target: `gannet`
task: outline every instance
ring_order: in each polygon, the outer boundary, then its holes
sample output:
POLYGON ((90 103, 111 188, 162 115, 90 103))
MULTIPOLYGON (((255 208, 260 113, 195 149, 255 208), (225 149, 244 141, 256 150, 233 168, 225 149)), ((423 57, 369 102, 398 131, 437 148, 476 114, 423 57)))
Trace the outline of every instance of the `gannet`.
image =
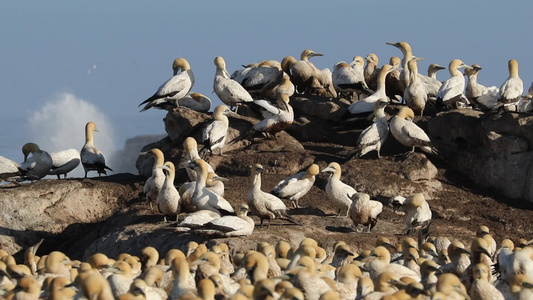
POLYGON ((420 268, 421 278, 422 278, 421 282, 423 285, 425 290, 427 290, 433 292, 436 290, 436 284, 438 280, 437 273, 440 273, 439 267, 440 267, 437 263, 431 260, 425 260, 425 261, 421 263, 420 268))
POLYGON ((185 58, 178 58, 173 61, 172 67, 173 71, 173 76, 159 87, 155 94, 141 103, 139 106, 146 104, 144 108, 140 111, 144 111, 152 107, 164 109, 167 106, 176 107, 175 102, 189 93, 195 81, 194 76, 189 63, 185 58))
POLYGON ((510 281, 508 291, 502 293, 506 299, 510 299, 525 300, 533 298, 533 280, 525 274, 516 274, 510 281))
POLYGON ((317 94, 320 96, 337 98, 337 93, 334 87, 332 78, 333 74, 329 68, 322 68, 324 69, 319 70, 318 76, 318 80, 321 86, 321 88, 317 90, 317 94))
POLYGON ((267 171, 259 164, 255 164, 252 168, 251 176, 252 180, 252 184, 247 199, 247 203, 254 214, 260 218, 261 222, 260 226, 263 226, 263 220, 267 219, 268 223, 267 228, 269 228, 272 219, 282 219, 298 225, 300 225, 288 214, 286 205, 277 197, 269 193, 267 193, 261 190, 261 173, 267 171))
POLYGON ((211 107, 212 102, 211 99, 201 93, 193 92, 177 100, 177 106, 182 107, 186 107, 199 112, 208 112, 211 107))
POLYGON ((376 90, 377 88, 377 80, 379 72, 379 68, 378 66, 379 60, 376 54, 372 53, 371 53, 366 56, 366 65, 364 69, 364 78, 367 85, 371 90, 376 90))
POLYGON ((26 276, 19 279, 17 283, 15 288, 12 290, 12 294, 7 295, 6 299, 39 299, 41 292, 41 286, 35 278, 31 276, 26 276))
POLYGON ((313 64, 309 62, 309 58, 316 56, 323 56, 323 54, 312 51, 313 50, 305 49, 301 54, 299 62, 293 56, 288 56, 283 59, 281 63, 282 69, 284 72, 290 75, 291 80, 295 86, 298 93, 310 93, 312 90, 320 87, 318 76, 323 76, 318 72, 320 72, 313 64))
POLYGON ((106 170, 113 171, 112 169, 106 166, 104 157, 100 150, 94 146, 94 142, 93 133, 98 131, 94 122, 87 122, 85 129, 85 133, 86 141, 83 147, 80 152, 81 160, 83 166, 85 171, 85 178, 87 178, 87 173, 90 171, 97 171, 100 178, 101 174, 107 175, 106 170))
POLYGON ((304 256, 300 258, 295 267, 287 271, 287 274, 291 276, 291 282, 304 293, 305 299, 314 300, 319 300, 320 295, 332 289, 324 279, 322 279, 316 270, 316 264, 312 258, 307 256, 304 256))
POLYGON ((522 97, 523 91, 523 82, 519 76, 519 69, 518 62, 512 58, 508 63, 509 76, 504 82, 501 86, 498 95, 498 107, 503 106, 504 110, 508 110, 517 111, 519 103, 522 97))
POLYGON ((4 180, 9 180, 14 177, 21 175, 20 171, 19 167, 20 167, 18 163, 5 157, 1 156, 0 157, 0 182, 4 180))
POLYGON ((378 201, 370 200, 370 196, 365 193, 355 193, 350 197, 352 202, 349 209, 348 213, 357 230, 358 225, 368 225, 368 229, 367 232, 369 233, 377 223, 379 214, 381 214, 383 208, 383 204, 378 201))
POLYGON ((438 107, 447 106, 448 108, 452 108, 461 107, 469 104, 468 100, 463 93, 465 86, 465 80, 463 74, 457 69, 462 68, 472 69, 472 67, 464 63, 458 59, 453 59, 449 64, 449 72, 451 77, 443 82, 437 93, 436 97, 437 105, 438 107))
MULTIPOLYGON (((184 140, 183 145, 183 149, 185 153, 185 162, 188 163, 197 159, 201 158, 198 152, 197 144, 196 140, 192 137, 188 137, 184 140)), ((190 168, 186 167, 186 171, 188 176, 191 181, 196 181, 196 172, 190 168)), ((214 172, 214 170, 210 164, 208 164, 208 172, 214 172)))
POLYGON ((304 300, 305 298, 303 292, 298 289, 299 288, 291 287, 293 288, 288 288, 284 290, 281 294, 280 300, 304 300))
POLYGON ((262 61, 258 66, 251 69, 247 72, 245 77, 239 82, 247 91, 252 93, 260 91, 267 86, 271 85, 280 80, 284 73, 281 69, 281 66, 273 65, 268 61, 262 61))
POLYGON ((131 271, 131 266, 127 263, 123 261, 117 261, 112 268, 109 268, 113 274, 108 277, 109 284, 115 298, 117 298, 122 295, 128 292, 133 281, 134 277, 131 271))
POLYGON ((352 67, 346 63, 347 62, 342 61, 335 64, 334 69, 332 76, 332 82, 335 89, 338 93, 346 93, 350 94, 355 92, 356 94, 362 93, 371 94, 374 92, 369 89, 365 81, 363 73, 363 58, 359 56, 355 56, 352 67))
POLYGON ((422 82, 419 77, 417 63, 418 60, 422 60, 424 58, 414 58, 408 62, 408 66, 410 74, 410 81, 407 87, 405 88, 403 98, 408 107, 409 107, 417 114, 423 115, 423 112, 426 105, 427 99, 427 92, 425 86, 422 82))
POLYGON ((80 289, 84 297, 88 299, 96 299, 109 300, 114 299, 113 294, 108 281, 98 272, 90 272, 81 282, 80 289))
POLYGON ((254 132, 259 132, 264 133, 270 136, 274 136, 279 132, 284 130, 290 126, 293 122, 294 118, 294 113, 292 108, 289 103, 290 99, 288 95, 284 94, 280 94, 278 98, 275 106, 269 102, 265 100, 257 100, 253 102, 258 105, 262 108, 261 112, 264 119, 255 124, 252 128, 254 132))
POLYGON ((293 96, 295 92, 295 87, 293 83, 291 82, 290 77, 288 74, 284 73, 279 83, 275 87, 270 90, 264 90, 263 89, 262 94, 268 97, 270 96, 271 97, 275 99, 278 99, 281 94, 285 94, 289 97, 293 96))
MULTIPOLYGON (((196 210, 194 205, 192 202, 192 197, 194 193, 196 184, 196 179, 195 181, 183 183, 180 187, 178 191, 180 195, 182 204, 182 211, 187 212, 192 212, 196 210)), ((220 176, 213 172, 208 172, 207 176, 206 185, 207 189, 221 197, 225 197, 224 196, 225 187, 223 182, 229 180, 225 178, 220 176)))
POLYGON ((237 82, 230 78, 229 74, 226 69, 226 64, 223 58, 219 56, 215 58, 214 62, 216 67, 216 71, 214 79, 214 90, 219 98, 223 103, 232 107, 237 107, 240 103, 250 102, 254 101, 246 89, 237 82))
POLYGON ((49 153, 45 151, 40 149, 38 145, 34 143, 27 143, 22 147, 22 151, 24 155, 24 161, 20 165, 20 169, 23 175, 27 177, 31 180, 40 179, 46 176, 49 172, 53 165, 52 159, 49 153))
POLYGON ((458 277, 453 274, 447 273, 441 275, 438 280, 436 286, 436 290, 442 294, 446 295, 447 299, 470 299, 470 298, 464 285, 460 281, 458 277))
POLYGON ((335 206, 339 207, 337 214, 339 216, 342 209, 346 208, 346 217, 350 216, 349 215, 349 209, 352 203, 351 197, 358 192, 354 188, 344 183, 340 180, 341 174, 341 168, 339 164, 335 162, 331 162, 326 168, 321 171, 323 173, 330 173, 326 187, 326 193, 329 199, 333 202, 335 206))
POLYGON ((293 202, 293 207, 298 208, 299 207, 298 200, 302 197, 309 192, 315 181, 315 177, 319 172, 319 167, 315 164, 310 165, 305 172, 300 172, 281 181, 271 190, 272 194, 278 197, 288 199, 293 202))
POLYGON ((384 111, 385 108, 389 100, 381 99, 374 104, 374 114, 376 119, 372 124, 362 131, 358 138, 355 149, 350 152, 347 156, 350 160, 353 156, 360 157, 371 151, 377 151, 378 158, 380 158, 380 150, 388 135, 389 129, 388 121, 384 111))
POLYGON ((71 171, 75 169, 79 164, 81 159, 79 151, 75 149, 65 149, 67 150, 57 151, 50 154, 53 162, 52 167, 48 174, 49 175, 57 175, 58 179, 60 179, 60 175, 64 174, 64 178, 66 178, 67 174, 71 171))
POLYGON ((519 107, 519 111, 522 112, 529 112, 533 110, 533 81, 530 87, 529 86, 528 92, 527 94, 523 96, 521 105, 519 107))
POLYGON ((230 76, 230 78, 236 81, 240 84, 242 84, 242 81, 247 77, 249 72, 258 66, 261 63, 249 63, 251 64, 243 65, 242 64, 243 69, 238 69, 233 72, 230 76))
POLYGON ((165 175, 162 168, 164 163, 164 155, 162 151, 157 148, 154 148, 147 152, 140 152, 139 155, 145 155, 149 154, 153 157, 154 161, 152 169, 152 175, 146 181, 143 188, 144 193, 148 202, 153 203, 157 202, 158 195, 164 183, 165 179, 165 175))
POLYGON ((206 184, 208 170, 207 169, 207 164, 203 159, 198 159, 194 161, 189 163, 188 166, 194 169, 197 173, 197 177, 195 189, 192 199, 193 204, 195 205, 198 210, 206 209, 212 211, 216 212, 220 214, 233 214, 234 210, 228 201, 212 192, 207 189, 206 184))
POLYGON ((470 258, 467 256, 471 253, 466 250, 464 244, 458 240, 454 240, 448 248, 448 252, 451 262, 445 265, 440 268, 443 273, 452 273, 458 276, 461 276, 470 264, 470 258))
POLYGON ((412 148, 411 152, 414 152, 416 146, 425 152, 431 154, 438 155, 437 149, 431 145, 430 139, 426 133, 412 121, 414 114, 413 110, 407 107, 402 107, 396 115, 391 119, 389 128, 392 135, 404 146, 412 148))
POLYGON ((410 277, 416 280, 416 281, 420 281, 420 277, 413 271, 403 265, 395 264, 390 264, 390 252, 386 248, 382 246, 378 246, 372 250, 369 257, 374 259, 366 263, 370 273, 372 279, 377 279, 380 274, 384 272, 390 272, 396 274, 399 278, 404 277, 410 277))
POLYGON ((401 72, 400 74, 401 59, 396 56, 392 56, 389 61, 389 65, 393 65, 393 70, 388 74, 387 74, 385 83, 386 89, 385 87, 386 94, 391 100, 398 101, 403 97, 404 89, 401 82, 400 78, 401 72))
POLYGON ((490 235, 490 231, 488 227, 483 225, 481 227, 480 225, 476 231, 476 237, 485 239, 487 241, 490 248, 488 249, 490 254, 490 258, 492 259, 495 257, 497 244, 493 237, 490 235))
POLYGON ((412 49, 408 42, 397 42, 393 43, 391 42, 387 42, 386 44, 393 46, 401 50, 403 55, 402 62, 401 60, 402 69, 400 74, 400 78, 402 94, 405 89, 409 84, 410 80, 410 76, 408 66, 408 62, 414 57, 412 53, 412 49))
POLYGON ((268 277, 278 277, 282 275, 281 267, 280 267, 276 261, 275 256, 276 256, 276 252, 274 247, 268 243, 265 244, 260 247, 259 248, 259 244, 257 250, 265 255, 266 258, 268 262, 268 271, 267 273, 268 277))
POLYGON ((193 276, 191 275, 189 265, 186 259, 181 258, 177 258, 172 261, 171 269, 175 279, 174 279, 171 291, 171 295, 172 299, 177 299, 182 296, 189 294, 194 295, 196 292, 196 287, 193 276))
POLYGON ((430 65, 429 64, 427 72, 428 76, 429 77, 433 79, 437 80, 437 73, 440 69, 441 70, 445 69, 445 67, 443 67, 437 64, 438 63, 434 63, 430 65))
POLYGON ((202 226, 202 229, 214 230, 219 234, 223 236, 229 237, 234 236, 246 236, 252 234, 255 224, 255 222, 249 217, 247 215, 249 208, 247 204, 240 204, 237 208, 237 216, 225 216, 218 218, 216 218, 202 226))
POLYGON ((175 168, 173 163, 167 160, 162 167, 163 171, 165 174, 165 179, 157 197, 157 205, 160 212, 166 217, 176 217, 181 210, 181 199, 179 193, 174 185, 175 173, 175 168))
POLYGON ((76 290, 70 287, 66 287, 66 285, 70 284, 70 280, 64 277, 57 277, 53 279, 52 280, 49 287, 49 299, 53 300, 62 299, 72 299, 76 294, 76 290))
POLYGON ((383 65, 379 73, 378 80, 378 87, 374 93, 369 96, 350 105, 348 109, 351 114, 369 113, 373 111, 375 103, 380 99, 387 99, 385 88, 385 81, 387 74, 393 70, 393 66, 389 65, 383 65))
POLYGON ((429 205, 425 199, 424 194, 419 193, 407 198, 403 203, 399 209, 406 212, 405 224, 407 225, 406 234, 412 234, 416 229, 421 228, 423 229, 428 227, 431 220, 432 214, 429 205))
POLYGON ((202 142, 204 143, 204 147, 201 151, 201 154, 207 153, 211 154, 214 150, 219 149, 219 155, 222 155, 227 135, 229 124, 229 120, 227 116, 234 114, 227 106, 223 105, 218 105, 215 109, 213 113, 213 120, 208 126, 203 129, 202 134, 202 142))
POLYGON ((496 86, 486 87, 478 83, 477 79, 479 71, 483 69, 478 65, 474 64, 471 69, 465 69, 464 73, 467 77, 466 91, 465 95, 467 98, 475 107, 483 110, 487 109, 491 109, 497 104, 498 98, 498 94, 499 90, 496 86))

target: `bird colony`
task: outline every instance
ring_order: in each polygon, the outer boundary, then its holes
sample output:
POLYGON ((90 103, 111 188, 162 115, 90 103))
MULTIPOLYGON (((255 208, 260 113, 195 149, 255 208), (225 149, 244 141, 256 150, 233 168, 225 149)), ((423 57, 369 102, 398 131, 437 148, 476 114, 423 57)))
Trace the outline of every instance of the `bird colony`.
MULTIPOLYGON (((292 124, 295 115, 289 101, 296 95, 301 95, 348 99, 351 103, 345 118, 364 118, 370 124, 360 135, 346 159, 359 158, 374 150, 381 159, 381 147, 390 134, 412 153, 418 148, 433 159, 446 160, 433 145, 428 134, 413 121, 418 116, 429 117, 438 111, 462 108, 497 114, 530 112, 533 86, 525 97, 516 59, 508 61, 508 79, 499 87, 485 87, 478 82, 479 65, 469 65, 457 58, 448 63, 450 77, 443 81, 436 80, 436 72, 445 68, 431 63, 427 76, 420 73, 417 64, 422 58, 415 56, 408 42, 386 43, 399 49, 403 57, 391 57, 388 64, 380 65, 377 55, 355 56, 351 62, 340 61, 330 69, 317 69, 310 59, 323 54, 309 50, 303 51, 299 60, 289 55, 281 61, 267 60, 250 64, 229 74, 223 57, 215 57, 213 90, 224 104, 214 108, 211 121, 203 127, 200 141, 188 136, 181 145, 186 158, 179 162, 166 161, 162 151, 156 148, 138 154, 153 157, 152 175, 144 182, 144 195, 166 221, 173 220, 176 231, 225 237, 248 236, 258 227, 269 228, 272 221, 296 227, 301 224, 290 213, 286 203, 299 209, 299 200, 313 188, 316 175, 328 175, 324 196, 338 209, 336 217, 351 219, 355 233, 369 233, 378 223, 384 204, 342 182, 341 164, 332 161, 322 171, 316 163, 279 182, 270 192, 262 189, 261 176, 267 169, 260 164, 251 165, 249 192, 242 203, 232 206, 224 197, 224 184, 228 179, 218 175, 208 160, 213 156, 232 155, 224 152, 225 145, 243 140, 254 142, 254 137, 273 139, 292 124), (263 117, 247 131, 231 141, 226 141, 230 117, 239 118, 239 108, 244 106, 256 111, 263 117), (186 169, 186 182, 175 187, 177 169, 186 169), (384 110, 389 104, 399 108, 394 115, 387 115, 384 110), (258 225, 251 216, 260 220, 258 225)), ((486 226, 480 226, 468 245, 456 240, 430 235, 432 213, 423 193, 395 197, 392 203, 395 211, 404 211, 406 237, 395 246, 385 237, 377 238, 374 248, 359 251, 340 240, 330 249, 324 249, 314 239, 306 238, 296 246, 280 240, 277 244, 259 243, 255 248, 242 252, 231 249, 223 242, 210 247, 192 242, 184 249, 173 249, 163 254, 151 247, 144 248, 141 253, 125 253, 112 258, 98 252, 84 261, 71 260, 63 253, 55 251, 41 257, 35 256, 39 244, 27 249, 24 262, 18 262, 6 252, 0 254, 0 294, 7 299, 370 299, 533 299, 533 242, 524 240, 514 241, 506 239, 498 246, 486 226)), ((96 171, 99 176, 111 170, 94 142, 95 123, 88 122, 85 129, 86 142, 80 152, 70 149, 48 154, 33 142, 23 145, 24 162, 20 164, 0 156, 0 179, 20 184, 24 180, 34 181, 49 175, 65 176, 81 163, 86 173, 96 171)), ((211 108, 211 99, 200 93, 192 91, 195 80, 191 66, 185 58, 178 58, 172 64, 173 76, 161 85, 153 95, 141 103, 142 111, 153 108, 171 111, 179 107, 207 113, 211 108)))

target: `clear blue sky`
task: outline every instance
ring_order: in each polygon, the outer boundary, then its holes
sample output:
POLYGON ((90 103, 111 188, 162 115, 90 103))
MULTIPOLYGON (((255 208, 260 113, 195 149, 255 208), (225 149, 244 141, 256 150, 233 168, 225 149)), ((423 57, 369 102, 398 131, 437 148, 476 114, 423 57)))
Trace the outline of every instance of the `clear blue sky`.
MULTIPOLYGON (((224 56, 230 73, 242 65, 266 59, 281 59, 287 55, 298 56, 306 47, 324 55, 312 60, 318 68, 332 67, 338 60, 350 61, 354 55, 364 56, 372 52, 377 54, 382 65, 392 56, 401 56, 401 52, 384 42, 409 41, 416 56, 427 58, 418 68, 425 71, 428 65, 435 62, 447 67, 450 60, 458 57, 468 64, 477 63, 483 67, 478 79, 481 84, 499 86, 507 77, 507 61, 514 57, 520 64, 520 74, 527 89, 533 79, 531 29, 530 15, 533 5, 530 1, 390 1, 0 1, 0 34, 2 41, 0 60, 0 88, 1 94, 0 127, 12 126, 13 117, 20 118, 24 121, 11 131, 23 137, 28 134, 24 120, 63 93, 69 93, 92 104, 107 116, 112 126, 120 127, 127 123, 130 128, 117 130, 117 147, 122 148, 124 139, 140 134, 164 132, 162 119, 166 112, 157 110, 139 113, 138 104, 153 94, 160 84, 171 76, 171 62, 178 57, 188 58, 196 78, 195 91, 208 95, 217 104, 221 103, 211 91, 215 70, 213 57, 224 56), (113 124, 123 119, 121 126, 113 124)), ((19 140, 4 135, 1 142, 20 149, 19 140)), ((442 81, 450 75, 442 70, 438 76, 442 81)), ((78 141, 74 148, 82 148, 78 141)))

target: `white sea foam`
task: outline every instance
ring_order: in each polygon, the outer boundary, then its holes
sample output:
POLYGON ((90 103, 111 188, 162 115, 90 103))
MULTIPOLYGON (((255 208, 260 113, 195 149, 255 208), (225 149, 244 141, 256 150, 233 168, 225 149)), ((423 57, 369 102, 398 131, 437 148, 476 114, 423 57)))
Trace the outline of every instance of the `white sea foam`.
MULTIPOLYGON (((87 122, 91 121, 95 123, 99 132, 95 132, 94 137, 94 143, 102 152, 106 158, 106 163, 109 167, 114 168, 113 163, 110 159, 117 148, 114 137, 115 133, 111 123, 103 112, 99 110, 96 106, 85 100, 81 99, 70 93, 61 93, 54 97, 38 110, 30 113, 28 119, 31 141, 37 143, 41 149, 51 152, 71 148, 81 150, 85 142, 85 126, 87 122)), ((80 177, 84 175, 83 168, 80 164, 69 176, 80 177)))

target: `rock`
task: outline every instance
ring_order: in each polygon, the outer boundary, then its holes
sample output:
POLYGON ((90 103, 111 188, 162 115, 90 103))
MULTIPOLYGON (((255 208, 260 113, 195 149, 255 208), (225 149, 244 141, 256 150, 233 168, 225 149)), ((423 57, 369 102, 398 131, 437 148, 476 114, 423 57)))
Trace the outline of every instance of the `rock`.
POLYGON ((343 99, 334 98, 316 97, 307 98, 303 97, 293 96, 291 99, 290 105, 294 108, 295 112, 298 111, 306 115, 318 118, 324 120, 335 121, 340 121, 345 115, 348 110, 350 104, 347 100, 343 99))
POLYGON ((197 127, 201 127, 211 118, 209 114, 199 112, 183 107, 176 107, 173 111, 169 111, 164 119, 165 130, 170 138, 173 142, 178 143, 182 142, 186 137, 191 136, 194 131, 197 131, 197 127))

